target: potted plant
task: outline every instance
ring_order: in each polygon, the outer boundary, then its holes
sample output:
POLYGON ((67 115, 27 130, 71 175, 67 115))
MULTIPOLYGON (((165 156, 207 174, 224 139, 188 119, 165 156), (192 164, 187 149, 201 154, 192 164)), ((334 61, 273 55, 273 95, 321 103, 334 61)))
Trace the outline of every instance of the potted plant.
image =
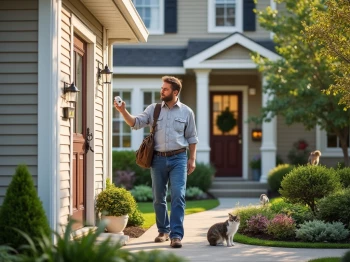
POLYGON ((133 213, 137 206, 136 202, 131 193, 125 189, 117 187, 111 183, 110 179, 107 179, 106 185, 106 189, 99 194, 96 199, 96 208, 99 213, 101 213, 101 219, 108 220, 107 227, 108 232, 114 233, 123 234, 122 232, 125 228, 127 224, 129 216, 128 215, 133 213))
POLYGON ((255 181, 259 181, 261 174, 261 156, 256 154, 250 162, 250 167, 252 168, 253 180, 255 181))

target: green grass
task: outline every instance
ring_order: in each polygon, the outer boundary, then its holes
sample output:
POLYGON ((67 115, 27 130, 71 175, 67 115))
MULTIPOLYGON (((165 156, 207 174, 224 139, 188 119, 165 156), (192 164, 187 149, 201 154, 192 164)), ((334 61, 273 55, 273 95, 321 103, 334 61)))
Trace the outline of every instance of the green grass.
MULTIPOLYGON (((185 215, 187 215, 204 211, 215 208, 219 205, 219 201, 216 199, 210 199, 208 200, 207 200, 186 201, 185 215)), ((142 215, 145 219, 145 221, 143 225, 142 224, 142 228, 148 229, 150 227, 155 224, 156 220, 155 219, 155 215, 152 202, 140 202, 139 204, 138 202, 138 207, 142 215)), ((168 203, 168 210, 170 210, 170 203, 168 203)))
POLYGON ((341 260, 341 258, 335 257, 328 257, 324 258, 314 259, 307 261, 310 262, 340 262, 341 260))
POLYGON ((348 243, 320 243, 298 242, 277 241, 269 240, 264 240, 250 237, 240 234, 237 233, 234 237, 234 241, 245 244, 251 245, 266 246, 278 247, 297 248, 346 248, 350 248, 350 244, 348 243))

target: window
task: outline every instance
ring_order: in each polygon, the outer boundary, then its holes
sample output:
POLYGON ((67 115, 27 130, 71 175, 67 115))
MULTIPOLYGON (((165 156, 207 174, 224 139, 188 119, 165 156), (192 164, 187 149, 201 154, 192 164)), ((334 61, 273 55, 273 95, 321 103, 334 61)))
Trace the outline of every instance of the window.
POLYGON ((133 2, 138 12, 142 19, 150 34, 164 34, 164 0, 133 0, 133 2))
MULTIPOLYGON (((343 155, 340 144, 340 140, 338 136, 336 134, 332 133, 328 133, 324 130, 321 130, 318 126, 317 129, 317 133, 316 131, 317 137, 317 147, 320 148, 321 152, 322 152, 322 156, 331 157, 342 157, 343 155)), ((347 141, 348 146, 349 150, 350 140, 350 134, 347 141)), ((350 149, 349 152, 350 154, 350 149)))
POLYGON ((237 32, 242 32, 242 23, 243 15, 242 0, 208 0, 208 32, 226 33, 237 32))
MULTIPOLYGON (((113 149, 131 148, 131 128, 125 122, 122 116, 117 110, 113 109, 113 143, 113 149)), ((117 92, 113 92, 113 97, 117 96, 121 96, 124 101, 125 101, 126 105, 126 109, 130 112, 131 112, 131 92, 129 91, 119 91, 117 92)))
MULTIPOLYGON (((146 109, 147 106, 153 103, 159 103, 160 101, 160 91, 158 90, 156 91, 145 91, 144 93, 143 106, 143 110, 146 109)), ((150 127, 146 127, 145 129, 144 127, 144 137, 146 137, 150 132, 150 127)))

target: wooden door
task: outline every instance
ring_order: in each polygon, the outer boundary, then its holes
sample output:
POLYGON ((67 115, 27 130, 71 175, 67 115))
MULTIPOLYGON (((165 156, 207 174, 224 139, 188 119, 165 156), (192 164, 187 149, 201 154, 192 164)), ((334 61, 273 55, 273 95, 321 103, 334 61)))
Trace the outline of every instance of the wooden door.
MULTIPOLYGON (((210 144, 211 148, 210 159, 216 169, 216 177, 242 177, 242 92, 211 92, 210 97, 210 107, 211 117, 210 121, 211 125, 210 130, 210 144), (223 132, 217 122, 218 118, 227 109, 233 116, 236 121, 236 125, 229 131, 223 132)), ((232 119, 227 119, 227 121, 232 121, 232 119)))
POLYGON ((86 126, 86 65, 87 61, 86 54, 86 43, 76 36, 74 36, 74 51, 73 64, 74 80, 75 84, 80 91, 78 97, 75 107, 75 117, 73 123, 73 184, 72 182, 73 190, 73 212, 72 219, 78 222, 73 225, 73 229, 75 230, 83 227, 86 216, 86 211, 85 207, 86 201, 86 157, 85 148, 86 126))

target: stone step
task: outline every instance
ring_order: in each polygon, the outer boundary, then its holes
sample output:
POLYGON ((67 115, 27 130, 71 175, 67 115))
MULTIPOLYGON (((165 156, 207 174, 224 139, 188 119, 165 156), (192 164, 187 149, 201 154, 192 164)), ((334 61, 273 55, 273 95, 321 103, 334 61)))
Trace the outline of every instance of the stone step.
POLYGON ((262 194, 267 194, 267 189, 209 189, 209 191, 207 191, 215 197, 218 198, 228 197, 231 198, 237 198, 241 197, 243 198, 245 197, 260 198, 261 193, 262 194))

